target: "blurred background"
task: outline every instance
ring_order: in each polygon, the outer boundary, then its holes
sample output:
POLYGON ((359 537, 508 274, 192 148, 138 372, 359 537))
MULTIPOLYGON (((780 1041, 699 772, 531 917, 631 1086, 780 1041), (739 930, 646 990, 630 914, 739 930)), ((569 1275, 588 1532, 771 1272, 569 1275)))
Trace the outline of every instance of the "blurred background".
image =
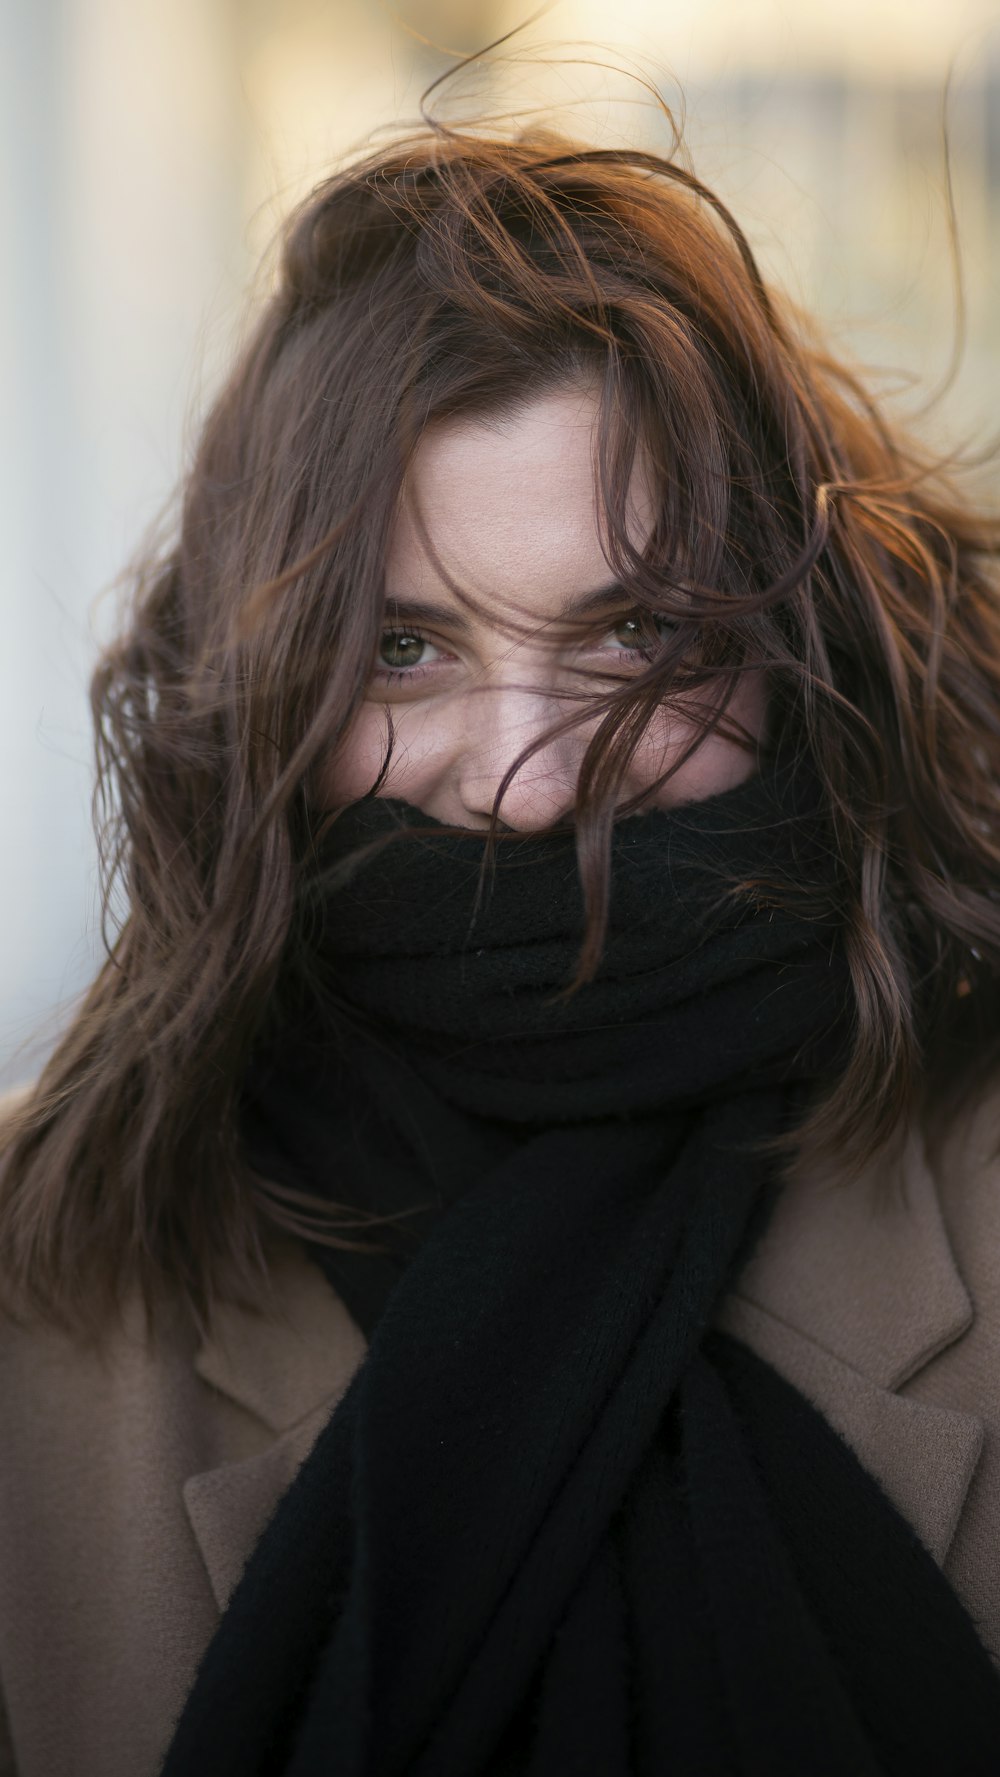
MULTIPOLYGON (((433 102, 451 122, 484 113, 544 114, 606 146, 627 142, 662 147, 670 137, 657 92, 681 121, 694 168, 728 200, 771 276, 823 319, 838 349, 860 358, 887 399, 937 443, 983 445, 996 428, 1000 379, 1000 0, 555 0, 539 14, 529 0, 303 0, 2 0, 0 7, 0 536, 0 1086, 31 1077, 100 956, 96 856, 90 828, 91 751, 86 682, 100 641, 114 626, 115 583, 151 523, 167 510, 198 424, 266 276, 256 272, 286 209, 347 151, 370 144, 384 127, 415 120, 421 92, 435 76, 519 23, 528 27, 433 102), (926 399, 947 380, 957 334, 942 129, 946 93, 951 169, 966 284, 967 337, 958 374, 926 418, 926 399)), ((996 467, 980 476, 986 497, 995 498, 996 467)))

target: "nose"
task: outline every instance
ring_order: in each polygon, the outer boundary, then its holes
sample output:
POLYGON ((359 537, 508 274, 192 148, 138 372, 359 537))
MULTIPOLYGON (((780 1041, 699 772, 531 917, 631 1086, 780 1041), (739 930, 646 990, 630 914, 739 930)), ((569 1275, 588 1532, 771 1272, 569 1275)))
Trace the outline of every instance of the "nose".
POLYGON ((498 812, 503 825, 522 832, 538 831, 566 817, 573 808, 580 765, 587 742, 581 727, 556 736, 552 731, 573 709, 572 703, 546 694, 542 689, 508 686, 481 688, 469 702, 466 736, 456 787, 470 825, 485 826, 491 816, 496 795, 511 764, 534 742, 540 743, 520 767, 505 790, 498 812))

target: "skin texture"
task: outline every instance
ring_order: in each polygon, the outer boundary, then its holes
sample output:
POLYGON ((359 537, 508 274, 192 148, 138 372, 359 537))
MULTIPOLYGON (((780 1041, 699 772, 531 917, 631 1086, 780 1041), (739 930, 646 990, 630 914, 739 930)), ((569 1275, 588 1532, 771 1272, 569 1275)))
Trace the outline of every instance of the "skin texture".
MULTIPOLYGON (((524 747, 573 709, 559 691, 586 696, 609 682, 594 675, 629 672, 643 664, 621 593, 587 616, 587 633, 567 625, 581 601, 614 580, 602 547, 593 447, 598 400, 592 390, 576 384, 537 396, 507 420, 459 418, 430 428, 418 447, 402 497, 386 563, 387 617, 366 700, 323 778, 324 805, 336 808, 371 793, 385 758, 388 708, 395 733, 392 762, 378 793, 403 799, 441 822, 485 831, 502 775, 524 747), (413 513, 414 496, 442 567, 476 604, 472 610, 447 585, 424 545, 413 513)), ((645 806, 670 806, 714 794, 750 776, 757 767, 755 743, 763 734, 767 700, 760 675, 746 674, 728 708, 727 726, 751 744, 714 733, 645 806)), ((598 718, 548 742, 516 774, 501 803, 501 824, 520 831, 538 831, 571 815, 581 759, 598 718)), ((693 729, 679 705, 663 709, 634 756, 619 800, 648 788, 690 739, 693 729)), ((640 456, 629 488, 629 535, 640 548, 653 527, 651 488, 640 456)))

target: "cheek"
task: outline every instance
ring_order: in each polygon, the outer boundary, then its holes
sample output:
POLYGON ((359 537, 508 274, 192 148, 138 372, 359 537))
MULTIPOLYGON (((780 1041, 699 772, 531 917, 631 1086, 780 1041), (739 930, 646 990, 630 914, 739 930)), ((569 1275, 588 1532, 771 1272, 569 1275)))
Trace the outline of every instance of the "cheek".
MULTIPOLYGON (((398 705, 392 710, 393 744, 389 767, 378 794, 398 797, 423 805, 419 798, 429 796, 455 750, 455 736, 447 719, 432 706, 398 705)), ((320 796, 324 808, 340 807, 370 794, 383 771, 387 752, 388 728, 384 706, 374 703, 363 704, 338 750, 320 774, 320 796)))
MULTIPOLYGON (((751 743, 764 741, 767 721, 767 694, 763 673, 747 674, 727 707, 726 722, 752 744, 745 745, 721 732, 710 735, 655 795, 655 806, 666 807, 715 795, 751 777, 758 769, 757 748, 751 743)), ((652 725, 635 757, 630 778, 633 791, 652 783, 688 746, 700 726, 694 718, 685 719, 682 708, 664 711, 660 720, 652 725)))
POLYGON ((385 755, 386 727, 382 710, 370 705, 363 705, 335 754, 322 769, 319 779, 319 800, 324 808, 342 807, 367 795, 379 776, 385 755))

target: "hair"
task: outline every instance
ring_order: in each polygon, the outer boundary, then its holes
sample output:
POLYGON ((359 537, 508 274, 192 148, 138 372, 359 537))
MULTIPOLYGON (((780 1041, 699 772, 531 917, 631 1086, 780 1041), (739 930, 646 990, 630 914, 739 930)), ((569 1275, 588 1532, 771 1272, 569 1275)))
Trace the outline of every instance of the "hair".
POLYGON ((429 123, 325 179, 287 222, 276 284, 202 430, 184 488, 178 534, 136 573, 128 616, 92 676, 105 931, 116 890, 127 906, 96 979, 10 1126, 0 1191, 0 1247, 19 1302, 75 1327, 102 1322, 134 1282, 147 1302, 182 1295, 202 1325, 220 1300, 262 1301, 276 1231, 349 1245, 350 1208, 278 1187, 253 1172, 240 1149, 239 1086, 286 967, 300 877, 315 841, 309 787, 347 732, 364 693, 383 617, 385 545, 411 456, 427 426, 459 416, 510 416, 537 393, 586 376, 599 393, 596 458, 611 564, 638 610, 674 619, 671 635, 636 678, 604 690, 580 774, 574 818, 589 922, 576 983, 594 971, 604 931, 609 833, 628 759, 665 696, 704 692, 702 734, 719 725, 742 672, 766 669, 774 733, 813 761, 830 825, 832 902, 849 958, 854 1008, 850 1054, 806 1126, 820 1146, 856 1159, 875 1152, 939 1075, 936 1057, 972 1017, 987 1031, 1000 977, 1000 617, 995 569, 1000 527, 959 492, 950 472, 888 421, 862 383, 766 285, 736 220, 674 152, 600 149, 541 128, 506 135, 429 123), (660 504, 650 543, 639 553, 625 529, 628 480, 638 446, 647 451, 660 504))

